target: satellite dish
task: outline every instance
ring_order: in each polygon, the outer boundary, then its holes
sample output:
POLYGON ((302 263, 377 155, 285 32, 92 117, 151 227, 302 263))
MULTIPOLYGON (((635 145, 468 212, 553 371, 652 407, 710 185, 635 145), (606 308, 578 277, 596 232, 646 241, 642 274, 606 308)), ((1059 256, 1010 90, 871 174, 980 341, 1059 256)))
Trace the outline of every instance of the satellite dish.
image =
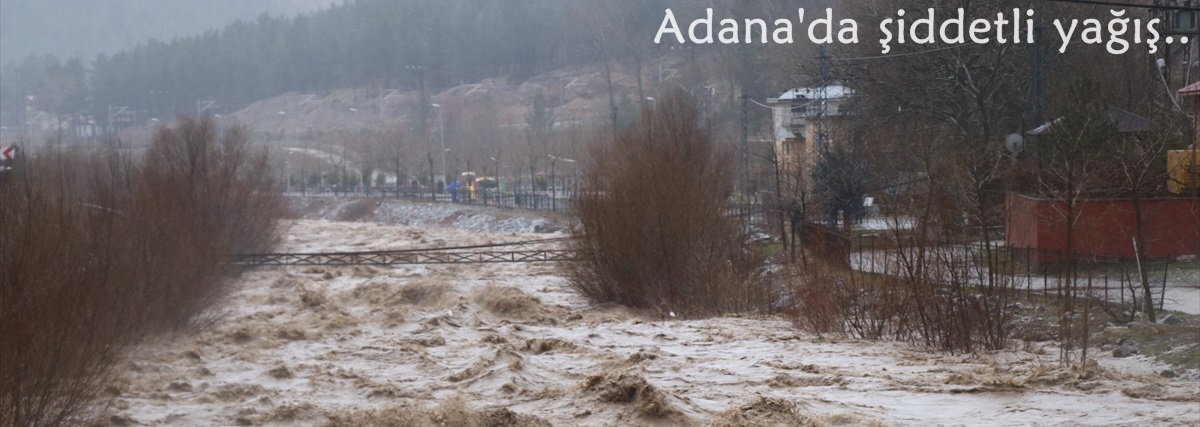
POLYGON ((1012 133, 1006 137, 1005 142, 1005 146, 1008 151, 1014 155, 1016 155, 1022 152, 1024 145, 1024 138, 1020 134, 1016 133, 1012 133))

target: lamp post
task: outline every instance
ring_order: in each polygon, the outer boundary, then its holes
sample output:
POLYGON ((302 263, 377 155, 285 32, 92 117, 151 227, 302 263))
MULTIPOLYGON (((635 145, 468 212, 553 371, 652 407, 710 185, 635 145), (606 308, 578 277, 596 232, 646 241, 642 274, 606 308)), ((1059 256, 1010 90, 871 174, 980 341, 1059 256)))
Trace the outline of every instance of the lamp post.
POLYGON ((556 175, 556 162, 561 160, 562 161, 570 163, 575 163, 575 160, 565 158, 561 158, 551 155, 547 156, 551 159, 552 168, 551 181, 550 185, 552 194, 552 210, 557 211, 557 195, 556 186, 557 182, 556 175))
POLYGON ((446 172, 446 154, 452 150, 448 148, 441 149, 442 163, 442 182, 443 186, 442 188, 443 192, 447 192, 450 184, 448 175, 446 172))
POLYGON ((496 185, 495 190, 498 195, 501 190, 500 184, 499 165, 499 160, 495 157, 489 157, 494 163, 494 177, 496 185))
MULTIPOLYGON (((572 167, 572 186, 577 185, 577 179, 576 175, 577 171, 577 168, 572 167)), ((575 160, 567 158, 560 158, 558 159, 571 164, 575 164, 576 162, 575 160)), ((569 199, 574 197, 575 193, 572 188, 572 190, 570 194, 569 199)))
POLYGON ((441 171, 443 186, 448 185, 448 181, 446 173, 446 160, 445 153, 449 150, 445 148, 444 129, 444 111, 439 104, 433 103, 431 106, 438 109, 440 143, 442 151, 441 158, 441 171))

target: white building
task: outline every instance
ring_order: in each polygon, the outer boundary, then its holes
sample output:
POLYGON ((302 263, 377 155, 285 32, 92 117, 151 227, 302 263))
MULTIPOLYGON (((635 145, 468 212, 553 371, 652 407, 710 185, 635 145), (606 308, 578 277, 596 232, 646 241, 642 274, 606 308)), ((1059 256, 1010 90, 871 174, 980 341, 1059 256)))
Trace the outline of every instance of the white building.
POLYGON ((767 99, 772 110, 776 154, 779 160, 779 166, 784 174, 790 176, 802 172, 798 169, 815 161, 818 144, 833 144, 835 132, 828 132, 819 139, 820 120, 823 113, 827 131, 835 129, 844 117, 850 113, 849 105, 855 94, 854 90, 838 85, 832 86, 796 88, 783 93, 779 97, 767 99))

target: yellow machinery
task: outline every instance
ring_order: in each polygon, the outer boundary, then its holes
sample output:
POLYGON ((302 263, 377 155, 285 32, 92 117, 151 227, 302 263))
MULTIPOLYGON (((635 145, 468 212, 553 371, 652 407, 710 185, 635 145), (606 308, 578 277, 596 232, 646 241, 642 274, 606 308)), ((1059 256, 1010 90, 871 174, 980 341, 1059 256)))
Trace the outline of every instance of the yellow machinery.
POLYGON ((1172 150, 1168 152, 1167 160, 1168 176, 1168 189, 1171 193, 1178 194, 1182 194, 1186 192, 1196 191, 1200 186, 1200 151, 1194 150, 1172 150))

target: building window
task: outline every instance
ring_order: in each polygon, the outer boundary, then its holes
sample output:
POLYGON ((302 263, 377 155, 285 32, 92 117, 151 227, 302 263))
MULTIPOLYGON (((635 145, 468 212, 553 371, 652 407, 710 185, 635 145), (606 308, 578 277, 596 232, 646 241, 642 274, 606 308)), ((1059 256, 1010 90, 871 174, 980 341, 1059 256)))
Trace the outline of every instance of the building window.
POLYGON ((1195 12, 1190 10, 1177 10, 1172 12, 1172 16, 1171 20, 1173 24, 1173 30, 1176 32, 1190 32, 1196 30, 1196 25, 1195 12))
POLYGON ((806 103, 801 105, 795 105, 791 106, 791 110, 793 117, 802 117, 806 116, 808 112, 808 107, 806 103))

